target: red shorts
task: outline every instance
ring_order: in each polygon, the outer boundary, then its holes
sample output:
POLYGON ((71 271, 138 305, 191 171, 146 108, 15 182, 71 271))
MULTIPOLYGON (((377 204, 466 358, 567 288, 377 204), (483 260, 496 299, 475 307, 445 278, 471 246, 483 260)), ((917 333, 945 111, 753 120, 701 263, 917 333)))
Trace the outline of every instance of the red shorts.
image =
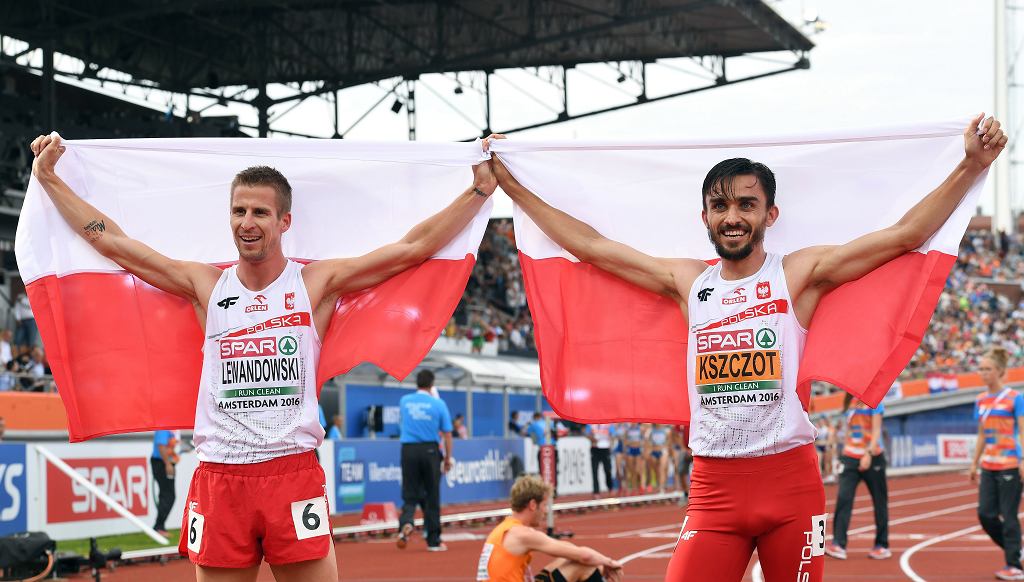
POLYGON ((821 582, 823 574, 826 518, 824 490, 813 443, 786 452, 763 457, 730 459, 694 457, 689 502, 680 535, 666 574, 666 581, 707 582, 741 581, 756 546, 766 581, 821 582))
POLYGON ((260 463, 238 465, 201 462, 193 476, 184 513, 179 551, 197 565, 230 568, 244 568, 259 564, 264 557, 269 564, 276 565, 319 559, 328 555, 332 539, 324 472, 313 450, 260 463))

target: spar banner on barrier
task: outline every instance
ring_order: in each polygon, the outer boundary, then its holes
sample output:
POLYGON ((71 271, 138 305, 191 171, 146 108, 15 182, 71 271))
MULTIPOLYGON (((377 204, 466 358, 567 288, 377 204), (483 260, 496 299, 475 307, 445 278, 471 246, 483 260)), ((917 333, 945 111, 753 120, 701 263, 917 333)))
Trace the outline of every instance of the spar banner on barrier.
POLYGON ((890 465, 894 467, 901 467, 917 465, 956 464, 970 464, 975 449, 976 434, 939 434, 937 435, 905 435, 892 438, 890 449, 887 453, 890 465))
POLYGON ((972 461, 975 450, 977 434, 938 434, 937 438, 938 460, 940 464, 968 464, 972 461))
POLYGON ((24 444, 0 444, 0 535, 7 535, 28 530, 28 511, 29 501, 27 483, 27 477, 26 448, 24 444))
MULTIPOLYGON (((362 441, 338 441, 335 445, 335 511, 340 513, 360 511, 365 502, 391 502, 401 505, 401 444, 397 441, 366 440, 362 441)), ((441 504, 503 499, 507 498, 513 479, 510 460, 513 455, 524 457, 524 441, 520 439, 482 439, 454 440, 453 468, 441 477, 441 504)))

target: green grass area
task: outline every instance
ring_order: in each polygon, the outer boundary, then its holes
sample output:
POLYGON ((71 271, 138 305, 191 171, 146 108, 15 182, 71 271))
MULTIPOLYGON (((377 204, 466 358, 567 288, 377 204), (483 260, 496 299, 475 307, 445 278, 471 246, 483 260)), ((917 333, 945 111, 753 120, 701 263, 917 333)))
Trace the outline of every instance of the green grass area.
MULTIPOLYGON (((101 550, 108 551, 116 547, 124 551, 138 550, 162 547, 176 547, 178 542, 180 530, 170 530, 167 536, 170 542, 169 546, 160 546, 153 540, 145 534, 140 532, 136 533, 98 537, 97 541, 101 550)), ((57 551, 74 552, 86 556, 89 552, 89 538, 57 542, 57 551)))

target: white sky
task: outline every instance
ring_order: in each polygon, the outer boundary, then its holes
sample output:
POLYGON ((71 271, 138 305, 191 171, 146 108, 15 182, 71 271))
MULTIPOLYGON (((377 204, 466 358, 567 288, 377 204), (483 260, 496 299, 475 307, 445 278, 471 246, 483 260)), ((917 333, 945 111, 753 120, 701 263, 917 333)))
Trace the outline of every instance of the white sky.
MULTIPOLYGON (((993 111, 993 2, 976 0, 784 0, 772 4, 790 21, 813 12, 829 25, 824 32, 811 37, 817 46, 810 52, 811 68, 534 130, 517 134, 534 139, 658 138, 759 135, 815 129, 874 126, 906 122, 940 120, 993 111)), ((474 129, 421 86, 417 93, 419 107, 418 140, 456 140, 474 135, 474 129)), ((496 96, 494 128, 518 125, 552 116, 515 91, 501 91, 500 81, 493 81, 496 96)), ((406 139, 406 114, 393 115, 387 108, 394 99, 388 98, 377 111, 349 135, 357 139, 406 139)), ((322 103, 284 117, 280 126, 329 135, 329 107, 322 103)), ((570 94, 570 111, 624 99, 614 90, 592 82, 593 89, 570 94)), ((378 88, 367 88, 361 95, 355 89, 342 96, 342 127, 382 94, 378 88)), ((424 81, 479 119, 479 97, 468 90, 461 96, 451 94, 452 84, 433 75, 424 81)), ((990 209, 990 193, 984 197, 986 210, 990 209)), ((580 83, 589 83, 587 78, 577 74, 580 83)))

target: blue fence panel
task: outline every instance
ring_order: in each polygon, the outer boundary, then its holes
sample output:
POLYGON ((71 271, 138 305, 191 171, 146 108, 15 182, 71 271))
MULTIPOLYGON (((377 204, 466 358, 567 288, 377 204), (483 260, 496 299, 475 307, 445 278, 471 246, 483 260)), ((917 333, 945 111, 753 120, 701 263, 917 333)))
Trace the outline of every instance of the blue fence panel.
MULTIPOLYGON (((337 442, 335 470, 336 474, 335 510, 339 512, 360 511, 363 504, 369 502, 392 502, 401 507, 401 474, 400 457, 401 445, 396 441, 359 440, 337 442)), ((452 469, 441 478, 441 504, 507 499, 513 480, 510 459, 513 455, 524 456, 524 443, 522 439, 498 439, 483 438, 470 440, 455 440, 452 457, 455 463, 452 469)))
POLYGON ((504 395, 500 393, 473 393, 473 437, 500 437, 504 435, 504 428, 507 420, 504 416, 504 395))
POLYGON ((25 444, 0 444, 0 535, 7 535, 27 530, 27 523, 26 448, 25 444))

